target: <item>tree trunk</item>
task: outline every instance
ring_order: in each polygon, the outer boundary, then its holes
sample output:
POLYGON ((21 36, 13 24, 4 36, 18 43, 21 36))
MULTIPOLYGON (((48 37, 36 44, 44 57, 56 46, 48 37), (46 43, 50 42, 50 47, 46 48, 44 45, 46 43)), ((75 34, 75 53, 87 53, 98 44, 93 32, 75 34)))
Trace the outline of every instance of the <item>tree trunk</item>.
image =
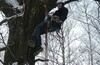
MULTIPOLYGON (((12 45, 8 51, 8 48, 5 52, 5 56, 4 61, 5 65, 9 65, 10 63, 10 65, 15 62, 18 62, 18 65, 24 65, 25 63, 29 63, 31 65, 35 65, 34 58, 36 57, 32 55, 34 52, 35 51, 31 51, 34 49, 30 49, 28 46, 29 41, 28 43, 28 41, 31 39, 31 35, 34 29, 38 24, 44 20, 44 16, 45 12, 44 4, 47 5, 48 9, 48 10, 52 9, 55 5, 56 0, 44 0, 44 2, 41 2, 40 0, 18 0, 21 5, 23 4, 23 1, 25 2, 25 12, 23 17, 21 17, 14 19, 10 20, 10 22, 8 22, 9 28, 9 33, 8 44, 6 45, 12 45)), ((6 16, 10 16, 14 14, 12 9, 9 8, 7 4, 6 7, 6 8, 2 6, 3 7, 2 9, 0 8, 5 14, 6 16)), ((0 5, 1 7, 1 2, 0 5)), ((5 5, 4 3, 3 5, 5 5)))

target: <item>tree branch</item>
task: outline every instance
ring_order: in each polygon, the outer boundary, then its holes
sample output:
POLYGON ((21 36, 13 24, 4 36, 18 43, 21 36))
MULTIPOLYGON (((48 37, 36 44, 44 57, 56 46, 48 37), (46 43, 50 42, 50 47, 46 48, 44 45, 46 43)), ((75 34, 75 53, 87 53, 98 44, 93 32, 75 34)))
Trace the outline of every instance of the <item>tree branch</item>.
POLYGON ((0 62, 4 65, 4 63, 1 59, 0 62))
POLYGON ((77 0, 68 0, 67 2, 66 0, 64 4, 67 4, 75 1, 79 1, 77 0))
POLYGON ((6 50, 8 48, 4 47, 2 48, 0 48, 0 52, 6 50))
POLYGON ((45 60, 41 59, 37 59, 35 60, 34 61, 34 62, 41 61, 41 62, 50 61, 47 59, 45 60))
POLYGON ((20 17, 24 15, 24 12, 23 12, 16 14, 10 17, 5 17, 5 19, 0 22, 0 26, 1 25, 6 22, 13 18, 15 18, 20 17))
POLYGON ((14 55, 9 47, 10 46, 7 46, 4 40, 2 33, 0 33, 3 43, 9 51, 12 57, 16 60, 18 59, 14 56, 14 55))
POLYGON ((20 13, 13 15, 9 17, 5 17, 5 19, 0 22, 0 26, 1 25, 4 23, 9 21, 10 19, 20 17, 24 15, 25 9, 25 4, 23 4, 23 11, 20 13))

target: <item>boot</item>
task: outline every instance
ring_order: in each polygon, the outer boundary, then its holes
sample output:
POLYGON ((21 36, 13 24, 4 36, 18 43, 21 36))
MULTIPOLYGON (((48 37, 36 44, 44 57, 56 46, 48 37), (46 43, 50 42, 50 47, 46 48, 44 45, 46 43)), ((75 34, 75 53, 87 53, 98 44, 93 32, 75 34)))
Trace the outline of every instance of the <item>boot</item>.
POLYGON ((35 56, 39 54, 39 53, 43 51, 43 47, 42 49, 41 45, 36 45, 34 48, 34 54, 33 55, 35 56))
POLYGON ((34 48, 35 46, 35 42, 33 40, 29 40, 29 47, 30 47, 34 48))

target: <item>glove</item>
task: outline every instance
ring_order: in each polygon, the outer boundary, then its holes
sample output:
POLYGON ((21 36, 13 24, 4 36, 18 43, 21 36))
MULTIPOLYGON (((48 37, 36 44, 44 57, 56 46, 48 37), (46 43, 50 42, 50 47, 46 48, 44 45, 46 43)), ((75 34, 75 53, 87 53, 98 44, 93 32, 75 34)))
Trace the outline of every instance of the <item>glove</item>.
POLYGON ((57 29, 56 32, 60 32, 60 29, 57 29))

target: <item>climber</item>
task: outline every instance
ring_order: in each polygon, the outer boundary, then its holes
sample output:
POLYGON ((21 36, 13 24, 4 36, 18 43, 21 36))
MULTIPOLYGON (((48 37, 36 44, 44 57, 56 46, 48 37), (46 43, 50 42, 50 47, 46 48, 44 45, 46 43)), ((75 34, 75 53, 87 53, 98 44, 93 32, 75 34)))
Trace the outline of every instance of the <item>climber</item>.
POLYGON ((41 23, 38 25, 37 25, 32 34, 32 40, 30 44, 29 44, 31 48, 32 46, 35 50, 35 54, 33 55, 37 55, 39 52, 43 51, 43 48, 41 46, 41 35, 46 33, 46 31, 51 32, 55 32, 53 31, 60 30, 61 29, 61 25, 65 20, 67 17, 68 13, 68 9, 64 7, 64 3, 60 1, 57 1, 57 4, 56 2, 58 10, 56 11, 55 12, 52 16, 47 15, 49 16, 48 17, 46 21, 41 23))

